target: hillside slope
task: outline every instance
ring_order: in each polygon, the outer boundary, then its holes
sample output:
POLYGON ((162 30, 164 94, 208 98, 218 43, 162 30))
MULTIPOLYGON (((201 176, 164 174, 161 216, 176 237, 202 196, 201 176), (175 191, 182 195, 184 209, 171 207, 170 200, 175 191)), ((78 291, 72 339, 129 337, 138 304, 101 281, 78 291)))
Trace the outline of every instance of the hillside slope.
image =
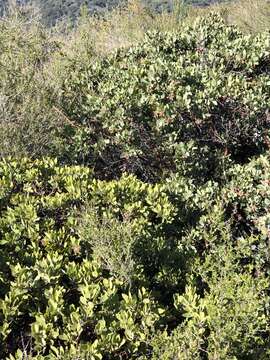
POLYGON ((270 200, 270 90, 270 31, 251 34, 243 34, 238 27, 226 24, 219 14, 212 13, 187 24, 182 24, 172 31, 162 31, 153 27, 132 45, 112 48, 112 33, 119 24, 118 17, 109 31, 107 52, 99 53, 88 26, 94 20, 90 18, 68 33, 66 41, 38 23, 16 17, 0 21, 0 330, 0 359, 15 360, 185 360, 269 359, 270 327, 269 258, 270 200))
MULTIPOLYGON (((58 20, 64 17, 70 18, 74 20, 78 16, 80 9, 82 5, 86 5, 91 13, 97 12, 101 12, 107 9, 111 9, 116 6, 124 2, 123 0, 17 0, 17 4, 24 4, 31 3, 35 6, 41 10, 42 16, 46 24, 54 24, 58 20)), ((173 5, 173 1, 169 0, 145 0, 144 3, 152 9, 156 11, 171 10, 173 5)), ((221 0, 186 0, 184 3, 199 6, 206 6, 215 3, 223 1, 221 0)), ((0 13, 2 13, 7 6, 9 0, 0 0, 0 13)))

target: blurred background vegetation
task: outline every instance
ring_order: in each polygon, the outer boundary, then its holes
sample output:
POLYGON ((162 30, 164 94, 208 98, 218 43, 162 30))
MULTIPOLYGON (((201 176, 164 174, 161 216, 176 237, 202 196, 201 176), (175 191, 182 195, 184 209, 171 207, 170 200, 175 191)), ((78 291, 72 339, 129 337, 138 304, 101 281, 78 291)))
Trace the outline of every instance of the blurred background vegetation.
MULTIPOLYGON (((10 0, 0 0, 0 10, 2 14, 4 13, 10 4, 24 5, 33 6, 39 9, 42 15, 42 18, 45 24, 50 25, 55 24, 59 19, 68 18, 74 21, 80 13, 81 6, 86 6, 89 10, 91 14, 98 13, 104 13, 104 11, 109 10, 117 6, 125 4, 125 0, 10 0)), ((145 5, 150 9, 157 12, 168 11, 173 11, 175 4, 175 0, 144 0, 143 3, 145 5)), ((192 5, 205 7, 215 3, 225 2, 223 0, 178 0, 186 5, 192 5)))

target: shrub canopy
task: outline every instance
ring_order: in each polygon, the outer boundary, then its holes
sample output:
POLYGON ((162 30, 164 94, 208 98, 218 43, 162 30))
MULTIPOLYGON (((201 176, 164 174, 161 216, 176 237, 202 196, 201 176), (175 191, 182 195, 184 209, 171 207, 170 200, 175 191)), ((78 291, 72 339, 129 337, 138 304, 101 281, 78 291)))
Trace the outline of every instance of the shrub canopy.
POLYGON ((269 359, 270 327, 269 269, 270 203, 269 111, 270 99, 270 36, 268 31, 255 35, 244 35, 234 26, 227 26, 219 15, 213 14, 175 32, 150 31, 138 45, 97 56, 85 30, 79 45, 73 43, 64 52, 62 40, 48 37, 48 32, 37 24, 24 23, 21 18, 0 21, 0 79, 0 158, 0 358, 12 360, 34 359, 104 360, 147 359, 188 360, 269 359))

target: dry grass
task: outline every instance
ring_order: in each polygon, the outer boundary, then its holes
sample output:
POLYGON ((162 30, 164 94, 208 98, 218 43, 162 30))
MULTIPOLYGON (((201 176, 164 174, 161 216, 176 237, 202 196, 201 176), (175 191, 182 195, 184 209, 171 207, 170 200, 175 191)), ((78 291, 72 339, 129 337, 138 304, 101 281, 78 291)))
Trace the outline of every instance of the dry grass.
POLYGON ((79 46, 83 46, 81 50, 85 53, 89 53, 90 49, 92 54, 104 55, 118 48, 128 47, 140 41, 146 32, 152 30, 167 31, 179 29, 188 12, 186 7, 179 7, 171 14, 164 12, 161 14, 156 14, 137 0, 130 0, 125 6, 119 7, 111 11, 106 13, 101 17, 88 16, 85 14, 78 22, 77 27, 70 32, 67 37, 63 39, 65 43, 65 51, 77 52, 79 46))
POLYGON ((183 5, 183 3, 176 2, 172 13, 164 12, 160 14, 155 14, 138 0, 129 0, 126 6, 117 8, 107 13, 101 18, 84 15, 78 22, 78 26, 70 32, 63 40, 65 44, 65 52, 70 52, 80 57, 97 55, 102 56, 118 48, 128 47, 139 42, 147 31, 153 30, 166 31, 179 31, 184 23, 192 23, 197 16, 206 16, 212 11, 219 12, 227 23, 238 25, 244 32, 259 32, 270 28, 270 1, 266 0, 242 0, 234 1, 223 4, 219 4, 204 8, 196 8, 183 5))
POLYGON ((270 0, 239 0, 239 1, 231 5, 227 20, 230 23, 238 25, 243 31, 248 32, 256 33, 261 31, 270 30, 270 0))
POLYGON ((198 16, 204 16, 208 15, 210 11, 214 11, 220 13, 224 19, 228 24, 233 24, 238 26, 243 32, 250 33, 256 33, 270 29, 270 0, 236 0, 213 5, 209 7, 203 8, 194 8, 190 9, 188 21, 191 21, 198 16))

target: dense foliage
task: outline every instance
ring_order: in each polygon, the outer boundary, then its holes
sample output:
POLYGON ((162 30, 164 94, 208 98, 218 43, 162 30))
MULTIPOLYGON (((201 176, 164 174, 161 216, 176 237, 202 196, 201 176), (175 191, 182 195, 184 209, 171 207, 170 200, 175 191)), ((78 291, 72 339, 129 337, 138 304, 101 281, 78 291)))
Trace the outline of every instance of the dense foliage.
POLYGON ((265 360, 270 358, 270 256, 270 156, 269 152, 270 92, 270 33, 244 34, 235 26, 227 25, 219 15, 212 13, 207 17, 199 18, 193 23, 179 25, 175 31, 148 30, 143 40, 113 51, 99 51, 90 34, 87 19, 81 19, 78 29, 64 35, 49 34, 40 24, 22 19, 21 14, 0 21, 0 325, 0 359, 17 360, 29 359, 110 360, 140 359, 171 360, 265 360))
POLYGON ((7 159, 0 164, 1 186, 1 357, 16 352, 15 359, 22 359, 23 352, 42 358, 60 358, 119 359, 145 357, 177 359, 204 358, 201 352, 208 354, 208 358, 267 358, 269 337, 269 231, 269 158, 261 157, 247 165, 231 167, 227 185, 221 189, 213 182, 197 187, 189 181, 180 178, 168 180, 161 185, 148 185, 131 176, 124 176, 118 181, 105 182, 95 180, 87 167, 62 167, 52 160, 35 161, 23 160, 19 163, 7 159), (78 207, 86 209, 82 218, 78 217, 78 207))
POLYGON ((66 154, 70 161, 91 165, 100 176, 115 176, 125 170, 147 180, 155 179, 172 171, 188 172, 192 176, 199 176, 203 179, 213 175, 220 161, 220 153, 231 154, 231 159, 244 161, 250 156, 261 151, 266 146, 269 123, 268 111, 270 102, 269 89, 269 51, 270 41, 269 32, 262 33, 257 36, 243 35, 235 26, 226 26, 220 17, 213 14, 210 18, 200 20, 177 33, 148 33, 142 43, 127 50, 120 50, 107 58, 84 64, 70 60, 66 72, 61 88, 59 106, 74 125, 69 131, 67 140, 70 150, 66 154))

